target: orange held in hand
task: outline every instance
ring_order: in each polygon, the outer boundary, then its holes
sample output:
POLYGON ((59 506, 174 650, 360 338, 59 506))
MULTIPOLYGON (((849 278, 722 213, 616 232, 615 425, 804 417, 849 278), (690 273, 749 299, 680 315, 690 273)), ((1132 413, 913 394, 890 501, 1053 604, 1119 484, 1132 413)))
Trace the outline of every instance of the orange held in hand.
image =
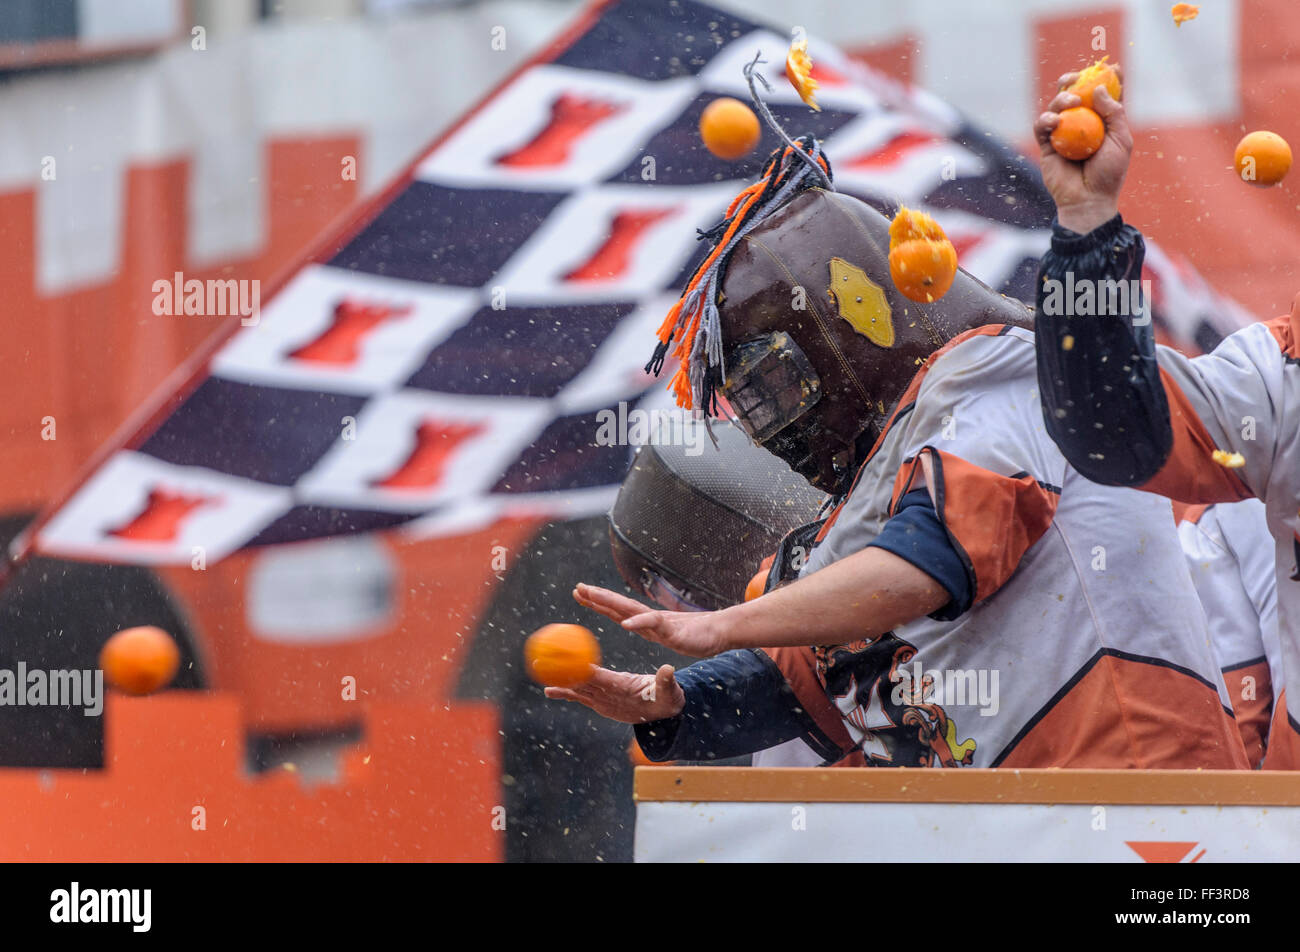
POLYGON ((1083 107, 1091 110, 1095 108, 1093 101, 1093 92, 1099 87, 1104 86, 1112 99, 1119 103, 1122 97, 1122 86, 1115 66, 1107 62, 1108 57, 1104 57, 1081 71, 1075 81, 1063 90, 1080 97, 1083 107))
POLYGON ((1084 107, 1077 107, 1063 110, 1059 115, 1059 122, 1051 137, 1051 143, 1055 151, 1063 157, 1075 161, 1082 161, 1096 153, 1103 143, 1105 135, 1105 126, 1099 115, 1090 108, 1084 107))
POLYGON ((584 683, 591 679, 591 666, 599 664, 601 657, 599 644, 592 632, 581 625, 561 623, 544 626, 529 637, 524 647, 525 665, 530 678, 545 686, 570 688, 584 683))
POLYGON ((706 148, 717 157, 728 160, 739 159, 751 152, 757 145, 761 137, 761 130, 758 118, 750 107, 738 100, 730 97, 721 97, 708 104, 702 113, 699 124, 700 135, 706 148))
POLYGON ((1237 145, 1234 156, 1234 163, 1238 176, 1247 183, 1258 186, 1271 186, 1280 182, 1287 175, 1292 163, 1292 153, 1288 143, 1281 136, 1268 131, 1256 131, 1248 134, 1237 145))
POLYGON ((952 285, 957 269, 957 255, 954 247, 938 224, 929 215, 901 207, 891 223, 889 260, 891 277, 899 291, 911 300, 928 303, 943 297, 952 285))
POLYGON ((152 626, 142 626, 122 630, 110 637, 101 650, 99 664, 110 684, 125 693, 133 695, 145 695, 161 689, 171 682, 179 667, 180 653, 175 641, 162 629, 152 626))

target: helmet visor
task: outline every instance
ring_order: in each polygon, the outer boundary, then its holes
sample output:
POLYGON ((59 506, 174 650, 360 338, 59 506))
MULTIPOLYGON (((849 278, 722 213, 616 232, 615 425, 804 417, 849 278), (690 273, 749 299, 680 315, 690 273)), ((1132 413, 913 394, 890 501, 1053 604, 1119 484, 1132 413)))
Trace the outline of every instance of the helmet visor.
POLYGON ((641 585, 643 592, 666 610, 680 612, 698 612, 707 610, 693 601, 689 593, 675 586, 661 575, 648 568, 643 568, 641 574, 641 585))
POLYGON ((805 354, 786 332, 775 332, 743 342, 731 350, 726 360, 727 374, 720 391, 734 412, 737 421, 751 439, 758 443, 764 443, 808 412, 821 397, 820 379, 805 354))

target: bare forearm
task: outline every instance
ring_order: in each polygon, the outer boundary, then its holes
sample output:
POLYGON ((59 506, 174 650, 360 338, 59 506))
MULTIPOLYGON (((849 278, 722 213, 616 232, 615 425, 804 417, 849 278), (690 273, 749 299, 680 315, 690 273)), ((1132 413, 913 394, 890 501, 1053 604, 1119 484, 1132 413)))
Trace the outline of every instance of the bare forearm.
POLYGON ((747 648, 837 644, 876 637, 914 619, 929 614, 947 604, 951 596, 937 581, 905 560, 881 548, 869 547, 762 597, 718 612, 717 621, 723 626, 725 642, 731 648, 747 648))

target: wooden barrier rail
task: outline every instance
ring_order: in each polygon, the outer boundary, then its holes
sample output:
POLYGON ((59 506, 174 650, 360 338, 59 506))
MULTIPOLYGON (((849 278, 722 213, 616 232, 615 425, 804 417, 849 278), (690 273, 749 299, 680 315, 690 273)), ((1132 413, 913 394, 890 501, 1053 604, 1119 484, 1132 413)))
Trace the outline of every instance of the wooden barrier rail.
POLYGON ((879 802, 1097 804, 1300 806, 1300 772, 1267 771, 992 769, 857 769, 686 767, 638 767, 635 776, 635 799, 652 801, 817 802, 879 802))
POLYGON ((635 855, 639 861, 1036 862, 1067 861, 1123 862, 1294 861, 1300 859, 1300 772, 1011 769, 873 769, 673 767, 638 767, 634 781, 638 812, 635 855))

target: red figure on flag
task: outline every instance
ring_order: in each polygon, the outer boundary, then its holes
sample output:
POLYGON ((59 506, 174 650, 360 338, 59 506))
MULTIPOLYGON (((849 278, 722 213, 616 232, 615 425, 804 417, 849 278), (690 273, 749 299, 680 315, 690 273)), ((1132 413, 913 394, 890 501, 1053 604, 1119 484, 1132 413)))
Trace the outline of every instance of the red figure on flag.
POLYGON ((462 443, 481 434, 487 428, 481 423, 447 423, 434 420, 427 420, 420 424, 415 433, 415 445, 404 463, 387 477, 371 481, 371 485, 376 488, 407 490, 427 490, 436 486, 442 479, 447 462, 462 443))
POLYGON ((860 169, 889 166, 907 157, 909 153, 917 149, 945 141, 937 136, 909 131, 901 133, 883 145, 876 149, 855 157, 850 157, 843 164, 844 168, 860 169))
POLYGON ((625 110, 627 105, 603 100, 583 98, 568 93, 560 95, 552 104, 551 117, 547 125, 528 143, 496 159, 496 164, 516 168, 536 168, 560 166, 569 160, 570 151, 577 140, 599 123, 625 110))
POLYGON ((293 359, 342 366, 354 364, 359 359, 361 344, 365 336, 387 320, 409 314, 411 306, 397 306, 378 303, 366 303, 346 298, 335 307, 333 323, 315 339, 291 352, 289 356, 293 359))
POLYGON ((165 543, 175 542, 182 523, 193 511, 202 506, 220 502, 220 496, 189 495, 156 487, 150 491, 144 508, 126 524, 106 531, 106 535, 134 542, 165 543))
POLYGON ((950 241, 953 245, 959 260, 967 253, 977 247, 989 237, 988 233, 975 232, 964 235, 957 235, 949 234, 950 241))
POLYGON ((563 280, 580 282, 605 281, 622 277, 628 269, 633 252, 647 230, 661 220, 679 212, 678 207, 621 211, 613 217, 608 236, 599 248, 583 263, 565 275, 563 280))
POLYGON ((845 77, 836 70, 819 61, 814 61, 810 74, 811 78, 817 81, 820 86, 835 86, 844 85, 846 81, 845 77))

